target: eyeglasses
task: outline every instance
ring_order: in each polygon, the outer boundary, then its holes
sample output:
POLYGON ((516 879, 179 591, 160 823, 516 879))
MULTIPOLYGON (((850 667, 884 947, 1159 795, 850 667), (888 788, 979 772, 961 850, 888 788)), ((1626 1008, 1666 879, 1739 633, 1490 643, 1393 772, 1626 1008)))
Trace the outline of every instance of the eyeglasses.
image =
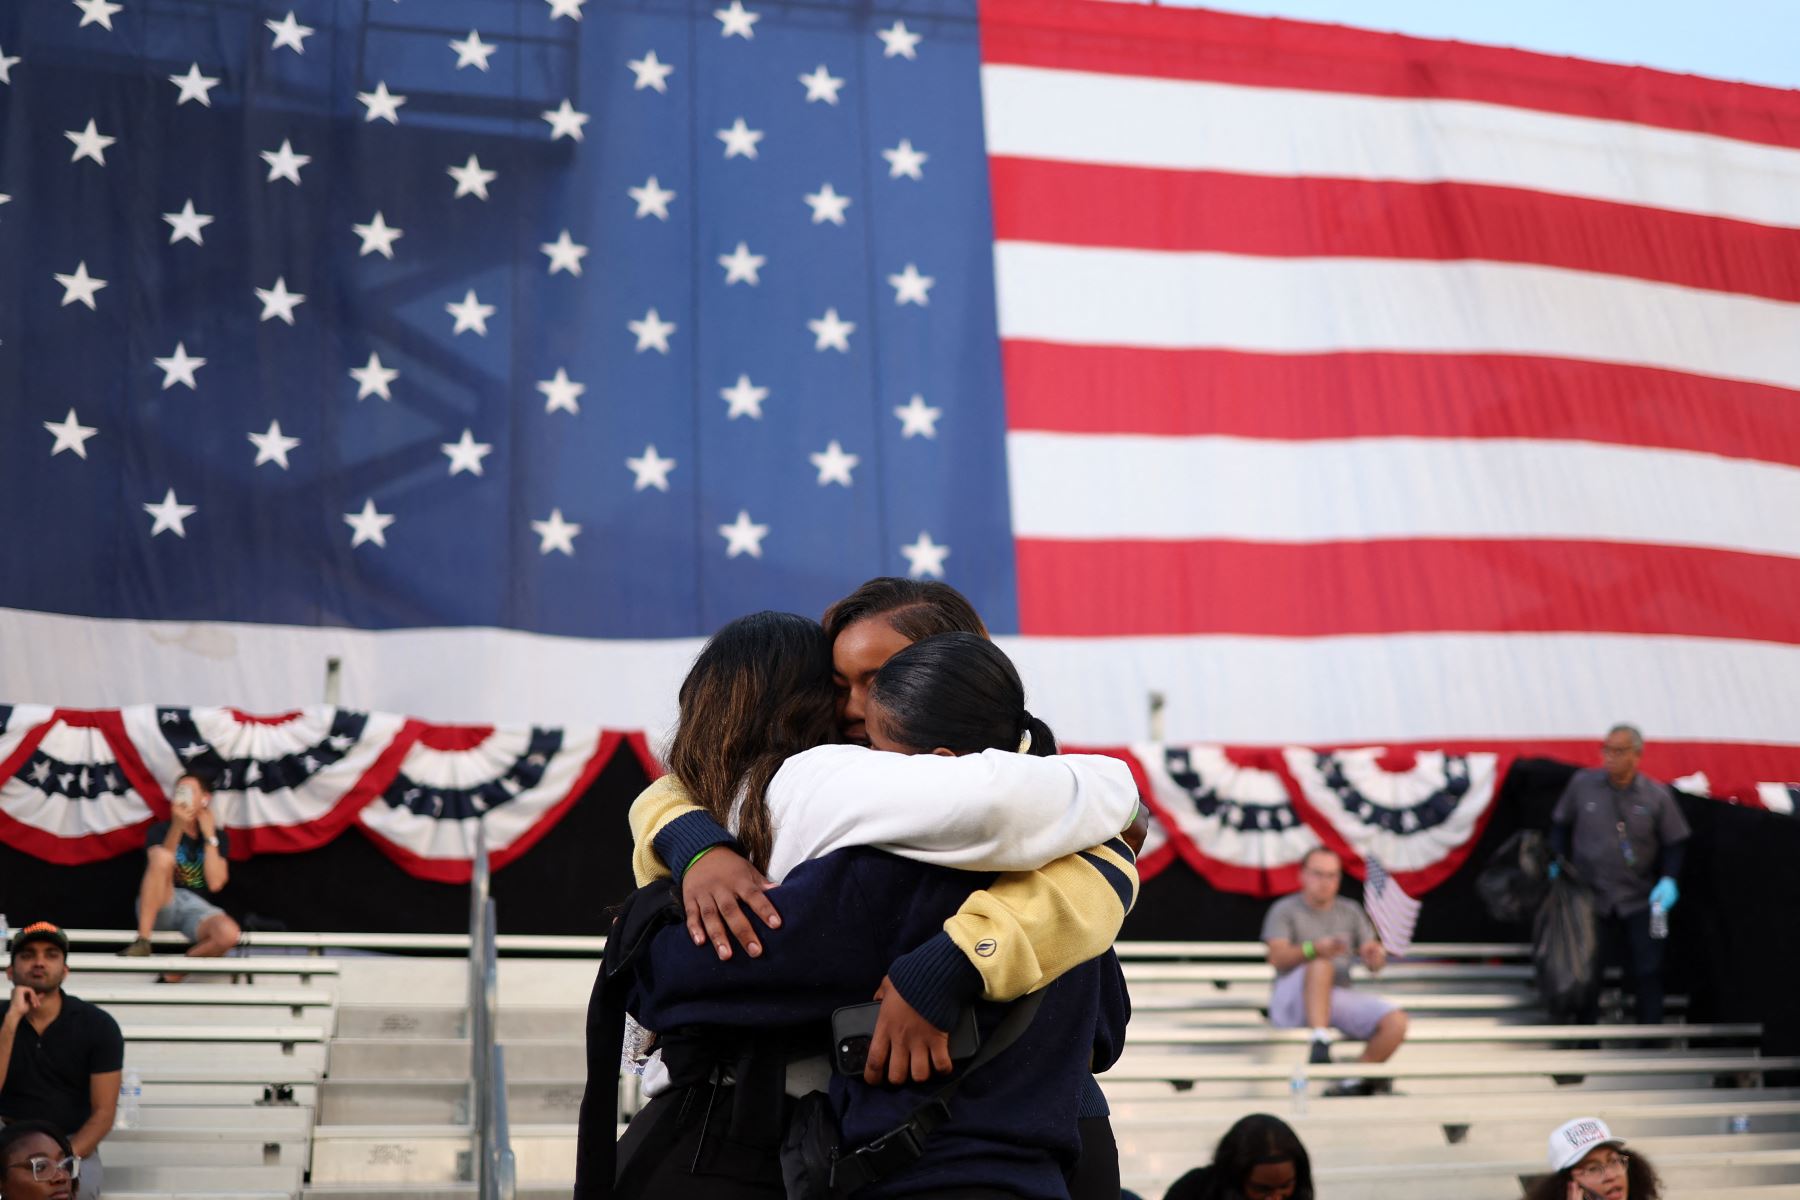
POLYGON ((1590 1181, 1601 1179, 1615 1170, 1623 1172, 1627 1170, 1630 1159, 1627 1154, 1615 1154, 1608 1157, 1578 1166, 1571 1173, 1578 1180, 1590 1181))
POLYGON ((29 1169, 33 1180, 40 1182, 53 1177, 59 1172, 72 1180, 79 1178, 80 1159, 74 1156, 58 1159, 53 1159, 47 1156, 38 1155, 17 1163, 7 1164, 7 1169, 29 1169))

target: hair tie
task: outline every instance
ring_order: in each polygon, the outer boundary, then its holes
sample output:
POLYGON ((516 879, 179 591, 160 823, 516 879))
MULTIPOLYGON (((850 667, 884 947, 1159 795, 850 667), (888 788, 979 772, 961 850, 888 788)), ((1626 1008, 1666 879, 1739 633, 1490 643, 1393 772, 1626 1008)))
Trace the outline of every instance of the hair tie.
POLYGON ((1030 728, 1031 716, 1027 710, 1022 710, 1021 722, 1023 726, 1017 747, 1017 753, 1024 754, 1028 753, 1032 745, 1032 734, 1030 728))

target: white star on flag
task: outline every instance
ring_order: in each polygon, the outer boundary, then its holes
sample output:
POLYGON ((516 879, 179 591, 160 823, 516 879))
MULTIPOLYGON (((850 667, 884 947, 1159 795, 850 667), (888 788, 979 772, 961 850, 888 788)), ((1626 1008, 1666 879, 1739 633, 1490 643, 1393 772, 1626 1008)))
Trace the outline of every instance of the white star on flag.
POLYGON ((815 336, 815 351, 833 349, 847 353, 849 349, 848 337, 856 329, 856 324, 840 320, 836 308, 828 308, 823 317, 807 321, 807 326, 815 336))
POLYGON ((311 156, 295 154, 288 139, 285 139, 278 150, 261 152, 260 157, 268 163, 269 171, 265 182, 272 183, 279 179, 286 179, 296 185, 301 183, 299 170, 311 161, 311 156))
POLYGON ((889 177, 922 180, 922 165, 929 159, 929 155, 914 148, 909 139, 902 138, 896 147, 882 151, 882 155, 889 164, 889 177))
POLYGON ((908 303, 924 306, 928 304, 928 291, 935 283, 934 277, 921 275, 914 264, 908 262, 902 272, 888 276, 887 281, 896 291, 896 305, 904 305, 908 303))
POLYGON ((578 142, 584 141, 583 127, 590 119, 590 115, 573 109, 569 100, 565 98, 557 110, 545 110, 539 115, 551 125, 551 139, 554 141, 566 136, 578 142))
POLYGON ((198 390, 194 372, 206 364, 207 358, 191 356, 185 351, 185 342, 179 342, 172 356, 153 359, 154 365, 165 373, 161 390, 167 390, 177 383, 183 384, 191 390, 198 390))
POLYGON ((636 203, 636 219, 651 215, 663 220, 668 218, 668 204, 677 196, 674 191, 661 188, 656 177, 652 174, 643 186, 626 189, 629 195, 636 203))
POLYGON ((286 46, 298 54, 304 54, 304 39, 315 32, 313 28, 298 23, 291 9, 281 21, 265 20, 264 25, 275 35, 271 50, 277 50, 286 46))
POLYGON ((641 352, 647 349, 654 349, 666 355, 669 351, 669 336, 678 328, 675 324, 661 320, 656 309, 652 306, 641 320, 628 321, 628 329, 637 336, 636 351, 641 352))
POLYGON ((351 229, 361 240, 359 257, 377 253, 390 260, 394 257, 393 242, 404 234, 401 229, 387 225, 382 212, 378 210, 367 224, 354 224, 351 229))
POLYGON ((897 20, 891 28, 876 31, 884 46, 883 58, 902 57, 909 59, 916 59, 916 48, 922 36, 908 30, 903 21, 897 20))
POLYGON ((492 452, 492 444, 475 442, 470 429, 465 428, 458 442, 441 444, 442 452, 450 459, 449 473, 452 477, 465 470, 479 477, 483 474, 482 459, 492 452))
POLYGON ((586 391, 585 385, 570 379, 565 368, 559 367, 552 379, 537 382, 535 386, 546 398, 545 412, 566 411, 573 414, 579 413, 579 399, 586 391))
POLYGON ((54 279, 65 288, 61 306, 67 306, 78 301, 93 311, 97 311, 94 297, 98 291, 108 286, 107 281, 89 275, 83 259, 73 274, 54 274, 54 279))
POLYGON ((15 65, 19 64, 23 59, 19 56, 6 56, 2 47, 0 49, 0 83, 11 85, 10 69, 15 65))
POLYGON ((406 95, 390 93, 382 80, 373 92, 359 92, 356 99, 367 108, 364 119, 367 124, 379 119, 392 124, 398 124, 398 108, 407 102, 406 95))
POLYGON ((343 520, 353 528, 352 549, 369 541, 385 549, 385 531, 395 520, 394 515, 381 513, 376 510, 372 498, 367 498, 361 512, 343 515, 343 520))
POLYGON ((261 434, 251 432, 246 435, 255 446, 257 451, 254 466, 260 466, 267 462, 274 462, 284 470, 288 470, 287 452, 299 445, 301 440, 283 434, 278 420, 272 420, 268 430, 261 434))
POLYGON ((562 270, 578 277, 582 274, 582 260, 589 252, 589 247, 573 242, 569 230, 563 229, 557 241, 540 244, 540 251, 549 258, 548 272, 551 276, 562 270))
POLYGON ((764 131, 749 129, 741 116, 736 119, 731 127, 717 131, 716 135, 725 145, 724 157, 728 160, 740 156, 754 159, 758 157, 757 145, 764 136, 764 131))
POLYGON ((566 522, 559 508, 553 508, 548 520, 530 522, 532 530, 540 537, 540 555, 547 555, 554 550, 572 557, 574 553, 573 538, 581 533, 582 526, 578 523, 566 522))
POLYGON ((86 460, 85 441, 97 434, 97 428, 83 425, 78 420, 75 409, 70 408, 63 422, 42 422, 43 427, 53 435, 54 443, 51 452, 51 458, 67 449, 80 458, 86 460))
POLYGON ((741 374, 733 387, 721 390, 720 395, 728 404, 727 418, 732 419, 746 415, 759 420, 763 417, 761 405, 770 393, 770 388, 754 386, 747 375, 741 374))
POLYGON ((213 216, 196 212, 191 198, 185 202, 182 211, 162 214, 162 218, 171 225, 171 233, 169 239, 171 245, 183 240, 188 240, 197 245, 204 245, 202 230, 216 219, 213 216))
POLYGON ((900 550, 909 563, 908 577, 917 578, 930 576, 942 579, 944 575, 944 560, 950 552, 949 548, 933 542, 928 532, 921 531, 917 540, 909 545, 902 546, 900 550))
POLYGON ((277 318, 291 326, 295 323, 293 309, 306 300, 306 295, 298 293, 290 293, 287 289, 284 277, 279 277, 272 289, 253 289, 264 305, 259 321, 266 321, 277 318))
POLYGON ((145 503, 140 507, 153 518, 152 537, 166 531, 172 531, 179 537, 185 538, 185 519, 197 512, 197 506, 180 504, 172 487, 166 490, 165 496, 160 503, 145 503))
POLYGON ((211 107, 210 90, 219 84, 220 79, 216 77, 209 77, 202 74, 197 62, 193 62, 185 75, 171 75, 166 78, 180 89, 176 103, 178 107, 192 100, 197 101, 207 107, 211 107))
POLYGON ((389 384, 401 374, 397 369, 388 368, 383 365, 377 353, 372 352, 365 367, 349 369, 349 373, 358 384, 357 400, 361 401, 372 394, 379 395, 382 399, 392 401, 389 384))
POLYGON ((746 553, 755 558, 761 558, 761 541, 769 533, 769 526, 753 523, 746 510, 740 510, 734 523, 718 526, 718 532, 727 539, 727 557, 733 558, 746 553))
POLYGON ((673 65, 662 63, 653 48, 640 59, 628 60, 627 66, 635 73, 634 90, 652 89, 660 93, 667 93, 667 79, 675 69, 673 65))
POLYGON ((732 254, 718 256, 718 262, 726 271, 725 284, 729 286, 741 281, 754 286, 759 284, 759 271, 766 262, 766 256, 750 254, 746 243, 740 241, 732 254))
POLYGON ((497 44, 484 43, 477 30, 471 29, 467 39, 453 40, 447 44, 457 53, 456 69, 460 70, 472 65, 484 72, 489 70, 488 59, 497 48, 497 44))
POLYGON ((829 442, 825 452, 809 454, 809 459, 818 472, 817 482, 819 486, 837 483, 847 488, 854 484, 850 473, 860 463, 860 456, 846 453, 836 439, 829 442))
POLYGON ((807 88, 806 102, 822 101, 835 106, 838 102, 838 92, 844 84, 846 80, 831 75, 824 64, 819 64, 813 72, 798 76, 798 80, 807 88))
POLYGON ((465 164, 460 167, 453 165, 447 168, 447 173, 456 180, 455 198, 459 198, 472 193, 485 202, 488 198, 487 184, 497 178, 497 172, 482 168, 476 155, 471 154, 465 164))
POLYGON ((472 330, 484 338, 487 334, 486 320, 497 311, 495 306, 480 303, 474 289, 468 289, 462 302, 445 304, 445 310, 454 317, 453 336, 472 330))
POLYGON ((828 221, 838 226, 845 225, 845 211, 851 202, 850 198, 836 193, 831 183, 827 182, 822 184, 818 192, 804 195, 804 201, 812 210, 812 224, 820 224, 828 221))
POLYGON ((940 408, 927 406, 921 395, 914 394, 907 405, 895 407, 892 412, 902 421, 902 436, 907 439, 919 434, 928 438, 936 438, 936 421, 943 415, 940 408))
POLYGON ((91 118, 82 131, 65 131, 64 136, 74 144, 75 149, 71 156, 71 163, 87 158, 101 166, 105 166, 104 150, 116 143, 117 138, 98 133, 95 121, 91 118))
POLYGON ((754 37, 753 26, 760 19, 760 15, 745 9, 741 0, 733 0, 729 8, 714 10, 713 16, 722 23, 721 38, 738 36, 750 41, 754 37))
POLYGON ((550 16, 552 20, 565 17, 578 21, 582 19, 582 7, 588 0, 546 0, 551 9, 550 16))
POLYGON ((123 5, 105 0, 74 0, 75 5, 82 11, 83 15, 77 29, 83 28, 91 24, 98 24, 110 32, 113 28, 110 17, 123 10, 123 5))
POLYGON ((641 491, 652 486, 664 492, 669 492, 668 475, 676 465, 676 460, 659 456, 654 444, 648 444, 642 456, 627 458, 626 466, 635 474, 634 491, 641 491))

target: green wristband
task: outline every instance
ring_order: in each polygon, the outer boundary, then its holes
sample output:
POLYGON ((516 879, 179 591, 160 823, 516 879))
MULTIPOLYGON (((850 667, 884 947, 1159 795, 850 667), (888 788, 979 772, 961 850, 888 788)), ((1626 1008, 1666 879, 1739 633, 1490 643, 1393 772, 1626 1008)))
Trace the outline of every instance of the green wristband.
POLYGON ((717 845, 706 847, 691 858, 684 869, 683 874, 691 870, 693 866, 717 845))
POLYGON ((1316 950, 1313 941, 1307 940, 1302 943, 1303 957, 1307 960, 1313 960, 1316 956, 1316 950))

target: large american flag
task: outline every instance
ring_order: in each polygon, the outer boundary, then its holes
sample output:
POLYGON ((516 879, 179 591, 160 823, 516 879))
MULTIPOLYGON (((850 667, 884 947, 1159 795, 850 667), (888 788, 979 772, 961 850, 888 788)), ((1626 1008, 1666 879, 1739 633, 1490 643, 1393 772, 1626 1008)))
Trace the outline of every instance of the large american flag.
POLYGON ((814 612, 870 574, 940 576, 966 591, 1026 666, 1035 708, 1083 742, 1140 739, 1154 691, 1171 741, 1499 745, 1586 757, 1611 720, 1634 719, 1653 735, 1652 769, 1758 781, 1800 778, 1800 162, 1800 95, 1765 88, 1331 26, 1069 0, 865 4, 574 0, 15 0, 0 9, 0 483, 0 695, 61 703, 230 703, 276 710, 319 699, 332 659, 342 702, 442 719, 600 723, 661 729, 695 640, 731 616, 764 606, 814 612))

